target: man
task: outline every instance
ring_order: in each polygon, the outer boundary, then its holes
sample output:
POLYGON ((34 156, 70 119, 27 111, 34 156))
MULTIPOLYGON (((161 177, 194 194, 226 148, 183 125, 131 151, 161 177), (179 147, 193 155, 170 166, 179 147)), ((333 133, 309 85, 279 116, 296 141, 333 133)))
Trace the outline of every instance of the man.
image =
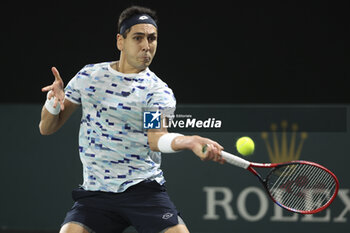
POLYGON ((198 136, 186 136, 174 133, 168 133, 166 128, 143 130, 142 116, 144 109, 174 110, 176 102, 171 89, 148 68, 156 52, 158 32, 155 12, 147 8, 134 6, 124 10, 120 16, 118 25, 117 46, 120 51, 120 61, 102 63, 85 66, 68 84, 64 92, 63 82, 57 69, 53 67, 52 70, 55 80, 52 85, 45 87, 42 91, 48 91, 47 100, 42 110, 41 121, 39 126, 41 134, 48 135, 57 131, 78 107, 82 104, 82 117, 79 136, 79 150, 84 172, 84 182, 79 189, 73 191, 74 206, 67 214, 61 229, 61 233, 89 232, 106 233, 114 233, 121 232, 130 225, 134 226, 138 232, 152 233, 161 232, 171 233, 176 232, 182 233, 189 232, 174 205, 171 201, 163 185, 165 181, 160 166, 160 152, 169 153, 186 149, 192 150, 200 159, 223 162, 220 152, 223 148, 217 143, 209 139, 198 136), (203 153, 202 147, 208 146, 207 152, 203 153))

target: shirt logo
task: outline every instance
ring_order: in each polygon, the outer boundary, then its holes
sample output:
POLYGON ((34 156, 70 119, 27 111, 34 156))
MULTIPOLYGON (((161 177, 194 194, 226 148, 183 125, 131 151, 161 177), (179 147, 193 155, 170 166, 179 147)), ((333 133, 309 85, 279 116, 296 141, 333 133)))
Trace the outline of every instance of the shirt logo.
POLYGON ((148 111, 144 112, 143 117, 144 130, 145 129, 160 129, 161 127, 161 113, 157 110, 156 112, 152 111, 148 111))
POLYGON ((141 16, 140 15, 139 20, 144 20, 149 18, 146 16, 141 16))
POLYGON ((174 215, 171 213, 165 213, 162 217, 162 219, 166 219, 165 220, 170 218, 174 215))

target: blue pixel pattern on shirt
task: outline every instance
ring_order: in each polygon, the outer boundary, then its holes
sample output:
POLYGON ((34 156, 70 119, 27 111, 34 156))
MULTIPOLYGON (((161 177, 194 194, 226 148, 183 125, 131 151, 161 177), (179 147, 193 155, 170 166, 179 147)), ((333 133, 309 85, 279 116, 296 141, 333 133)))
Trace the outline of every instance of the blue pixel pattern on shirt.
POLYGON ((111 67, 111 62, 86 65, 68 84, 65 90, 66 98, 74 103, 82 105, 82 116, 79 135, 79 152, 83 166, 84 182, 82 186, 85 190, 113 192, 122 192, 132 185, 136 184, 146 179, 156 180, 160 185, 165 182, 160 165, 161 160, 160 153, 151 151, 148 144, 147 133, 143 128, 143 112, 145 108, 156 109, 170 109, 175 110, 176 101, 172 91, 167 85, 152 72, 148 68, 140 73, 136 74, 125 74, 118 72, 111 67))

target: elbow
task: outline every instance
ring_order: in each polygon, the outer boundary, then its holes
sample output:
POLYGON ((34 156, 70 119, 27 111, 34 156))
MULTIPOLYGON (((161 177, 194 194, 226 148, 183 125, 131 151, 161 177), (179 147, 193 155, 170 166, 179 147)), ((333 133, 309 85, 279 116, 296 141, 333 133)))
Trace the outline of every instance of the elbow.
POLYGON ((45 136, 48 135, 52 134, 52 132, 51 132, 44 127, 43 128, 41 121, 39 124, 39 130, 40 134, 45 136))
POLYGON ((148 139, 149 145, 149 146, 152 151, 159 152, 158 146, 157 144, 157 140, 152 140, 154 139, 149 137, 148 139))
POLYGON ((150 150, 157 152, 159 152, 158 145, 158 141, 159 135, 157 133, 153 132, 148 132, 148 144, 150 148, 150 150))
POLYGON ((51 135, 49 133, 40 129, 40 134, 44 136, 51 135))
POLYGON ((39 127, 40 134, 44 136, 49 135, 49 133, 43 129, 44 128, 39 127))
POLYGON ((149 146, 152 151, 160 152, 159 151, 158 146, 154 143, 150 143, 149 146))

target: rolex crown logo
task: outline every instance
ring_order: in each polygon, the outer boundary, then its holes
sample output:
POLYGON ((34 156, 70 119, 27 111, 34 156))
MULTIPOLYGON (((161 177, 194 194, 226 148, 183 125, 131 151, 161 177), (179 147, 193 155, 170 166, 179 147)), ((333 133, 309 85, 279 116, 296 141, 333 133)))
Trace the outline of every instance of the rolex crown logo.
POLYGON ((285 120, 283 120, 280 125, 281 129, 281 132, 277 132, 279 126, 275 123, 272 123, 270 127, 271 129, 271 139, 269 138, 270 134, 266 132, 262 132, 261 137, 264 139, 270 160, 273 163, 279 163, 291 161, 299 159, 305 139, 307 138, 307 132, 301 132, 297 134, 298 128, 298 124, 294 123, 291 126, 291 130, 287 133, 288 126, 288 122, 285 120), (278 137, 280 134, 280 140, 278 137), (289 142, 287 141, 289 137, 289 142))

